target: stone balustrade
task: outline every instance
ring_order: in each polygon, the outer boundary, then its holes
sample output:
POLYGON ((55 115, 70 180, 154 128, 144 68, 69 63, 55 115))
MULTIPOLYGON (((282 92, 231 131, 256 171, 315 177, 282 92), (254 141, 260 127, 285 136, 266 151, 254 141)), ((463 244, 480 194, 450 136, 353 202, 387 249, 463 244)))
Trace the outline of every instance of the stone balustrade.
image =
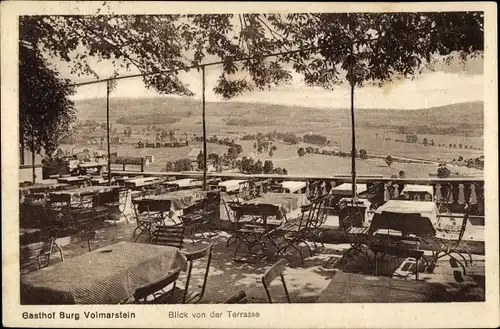
MULTIPOLYGON (((465 177, 457 178, 421 178, 417 179, 407 178, 391 178, 380 176, 360 176, 356 179, 358 184, 367 184, 368 190, 372 198, 381 202, 391 199, 399 197, 406 184, 425 185, 432 186, 434 200, 438 201, 443 206, 451 212, 456 213, 463 213, 467 202, 471 208, 471 214, 480 216, 484 216, 484 180, 480 178, 469 178, 465 177)), ((257 181, 266 180, 271 184, 279 183, 286 180, 306 182, 306 192, 311 192, 312 189, 316 189, 324 193, 341 184, 351 182, 351 176, 312 176, 290 175, 261 174, 249 175, 238 173, 207 173, 207 179, 212 179, 216 178, 220 180, 240 179, 247 179, 257 181)), ((112 176, 127 176, 129 177, 137 175, 146 176, 175 177, 175 179, 186 178, 202 179, 203 175, 201 172, 143 172, 121 171, 113 171, 112 176)))

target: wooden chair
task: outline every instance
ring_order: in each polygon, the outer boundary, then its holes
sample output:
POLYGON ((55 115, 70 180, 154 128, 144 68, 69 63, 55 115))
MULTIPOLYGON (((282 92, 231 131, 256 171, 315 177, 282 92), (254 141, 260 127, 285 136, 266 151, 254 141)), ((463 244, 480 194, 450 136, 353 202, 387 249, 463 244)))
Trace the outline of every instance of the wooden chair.
POLYGON ((158 202, 151 200, 146 199, 147 195, 139 194, 140 199, 136 199, 137 195, 132 197, 132 205, 133 205, 135 214, 137 227, 133 232, 133 238, 135 235, 135 242, 139 237, 139 236, 147 232, 150 238, 151 238, 153 232, 157 226, 165 225, 164 213, 170 211, 170 204, 166 204, 163 202, 158 202), (138 233, 136 236, 136 231, 138 233))
POLYGON ((170 226, 160 225, 155 228, 152 235, 151 242, 153 244, 170 246, 175 247, 182 250, 183 244, 183 240, 185 231, 185 227, 181 226, 170 226))
POLYGON ((356 204, 340 204, 340 215, 339 219, 341 223, 347 241, 350 245, 350 248, 345 252, 343 254, 340 260, 340 263, 349 255, 353 252, 361 252, 370 262, 372 261, 367 251, 363 248, 364 246, 368 247, 367 242, 369 227, 365 227, 363 224, 366 209, 357 207, 356 204))
POLYGON ((248 302, 248 300, 246 292, 243 289, 232 296, 226 299, 223 303, 226 304, 247 304, 248 302))
POLYGON ((73 225, 73 220, 71 212, 71 196, 67 194, 50 194, 49 199, 46 205, 47 214, 48 218, 49 226, 58 226, 61 230, 69 228, 73 225))
POLYGON ((56 243, 56 239, 58 232, 58 228, 53 228, 48 231, 48 235, 41 241, 25 245, 20 246, 20 265, 21 275, 28 272, 24 270, 30 271, 32 260, 36 258, 37 264, 39 269, 50 265, 50 259, 52 252, 54 246, 59 249, 61 260, 63 257, 62 248, 56 243), (42 263, 42 258, 46 259, 45 263, 42 263))
POLYGON ((462 219, 461 227, 459 232, 448 232, 446 231, 437 233, 435 239, 439 247, 439 251, 434 253, 434 263, 440 258, 444 257, 446 255, 450 257, 450 261, 456 261, 462 268, 465 275, 466 271, 466 267, 473 262, 471 252, 468 244, 463 241, 463 237, 465 233, 467 226, 470 209, 470 205, 466 203, 465 209, 466 211, 462 219), (467 253, 469 260, 469 264, 462 252, 463 249, 467 253), (460 256, 464 262, 465 266, 461 261, 456 258, 453 254, 460 256), (444 250, 444 252, 440 251, 444 250))
POLYGON ((261 280, 265 289, 267 295, 268 301, 271 305, 273 303, 269 289, 271 283, 276 277, 280 276, 288 303, 291 303, 291 300, 288 291, 283 273, 286 267, 286 262, 282 259, 276 263, 269 269, 265 273, 261 280))
POLYGON ((184 253, 186 257, 189 264, 185 286, 183 289, 177 287, 176 290, 172 296, 172 303, 197 303, 203 298, 207 284, 208 278, 212 255, 213 244, 211 244, 201 250, 192 252, 184 253), (203 283, 200 291, 195 291, 189 292, 191 278, 194 260, 195 261, 206 257, 207 259, 206 268, 203 283))
POLYGON ((282 240, 277 242, 278 245, 282 245, 277 249, 276 258, 279 254, 283 253, 285 254, 287 249, 291 247, 297 251, 301 259, 302 264, 304 264, 304 258, 301 251, 300 247, 300 243, 304 243, 307 247, 309 251, 310 255, 312 255, 312 251, 306 240, 307 236, 308 229, 313 211, 314 209, 312 204, 309 204, 301 206, 301 214, 299 219, 298 224, 294 221, 291 220, 283 226, 280 230, 282 230, 286 233, 282 236, 282 240))
POLYGON ((168 303, 171 299, 176 287, 176 282, 180 273, 180 269, 176 269, 164 277, 157 281, 143 286, 136 289, 133 295, 135 302, 139 304, 163 304, 168 303), (165 291, 166 288, 173 283, 172 288, 165 291))
POLYGON ((44 241, 40 241, 32 244, 24 245, 20 247, 20 266, 21 274, 25 274, 31 271, 32 260, 36 259, 39 270, 40 269, 49 265, 50 259, 50 253, 51 245, 44 241), (42 258, 46 258, 46 263, 42 265, 42 258))
POLYGON ((114 225, 116 226, 116 220, 111 216, 113 209, 118 209, 120 204, 120 197, 117 190, 112 190, 97 194, 96 217, 98 219, 114 221, 114 225))

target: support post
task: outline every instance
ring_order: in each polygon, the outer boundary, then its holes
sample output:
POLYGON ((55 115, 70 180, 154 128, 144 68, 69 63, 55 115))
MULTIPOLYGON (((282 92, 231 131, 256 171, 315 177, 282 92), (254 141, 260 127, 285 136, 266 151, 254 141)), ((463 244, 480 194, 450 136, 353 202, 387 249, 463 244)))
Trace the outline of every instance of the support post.
POLYGON ((107 163, 108 169, 108 185, 111 186, 111 168, 110 147, 110 132, 109 111, 109 105, 110 85, 110 80, 107 81, 106 103, 106 112, 107 132, 107 154, 108 159, 107 163))
MULTIPOLYGON (((35 149, 34 134, 34 130, 32 127, 32 146, 31 144, 32 152, 32 180, 34 184, 36 181, 36 177, 35 160, 35 149)), ((24 148, 23 151, 24 153, 24 148)))
POLYGON ((352 196, 353 200, 355 199, 357 194, 356 189, 357 189, 356 182, 356 160, 355 153, 356 147, 355 124, 354 101, 354 95, 355 81, 353 73, 354 59, 353 45, 351 45, 350 63, 349 67, 350 71, 350 75, 351 101, 351 132, 352 136, 351 141, 352 145, 351 150, 351 164, 352 186, 352 196))
POLYGON ((203 177, 203 190, 206 191, 206 187, 207 165, 207 151, 206 132, 206 128, 205 107, 205 66, 201 66, 202 72, 202 114, 203 136, 203 151, 204 157, 203 162, 204 160, 203 177))

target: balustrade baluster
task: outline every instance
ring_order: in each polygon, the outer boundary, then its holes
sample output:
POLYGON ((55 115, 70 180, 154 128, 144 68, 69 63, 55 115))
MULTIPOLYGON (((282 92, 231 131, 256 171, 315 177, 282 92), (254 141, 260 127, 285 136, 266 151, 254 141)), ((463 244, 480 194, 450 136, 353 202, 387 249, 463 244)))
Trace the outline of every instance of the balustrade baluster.
POLYGON ((449 184, 448 187, 448 204, 453 204, 454 202, 453 189, 451 184, 449 184))
POLYGON ((475 189, 476 187, 474 183, 471 183, 470 186, 470 201, 471 205, 474 205, 478 203, 477 198, 477 197, 475 189))
POLYGON ((465 197, 464 188, 464 184, 460 184, 458 185, 459 191, 458 198, 458 202, 460 205, 464 205, 465 203, 465 197))
POLYGON ((442 197, 441 189, 441 185, 439 184, 438 183, 435 187, 435 200, 440 200, 442 197))
POLYGON ((389 201, 390 199, 390 195, 389 188, 387 183, 384 183, 384 201, 389 201))

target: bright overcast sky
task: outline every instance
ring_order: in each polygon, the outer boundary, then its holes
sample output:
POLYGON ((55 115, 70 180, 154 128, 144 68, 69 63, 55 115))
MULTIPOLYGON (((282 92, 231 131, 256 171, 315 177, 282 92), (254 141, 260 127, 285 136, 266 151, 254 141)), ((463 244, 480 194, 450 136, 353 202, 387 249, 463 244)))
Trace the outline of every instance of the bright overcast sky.
MULTIPOLYGON (((355 102, 357 108, 380 108, 413 109, 424 108, 462 102, 483 100, 483 59, 474 59, 464 66, 455 62, 450 66, 440 65, 435 72, 424 73, 412 80, 404 80, 381 87, 367 86, 356 90, 355 102)), ((345 108, 350 106, 350 95, 348 85, 340 86, 331 91, 305 86, 300 76, 296 75, 290 85, 277 87, 270 90, 247 92, 240 96, 233 99, 234 101, 270 103, 275 104, 338 108, 345 108)), ((141 78, 119 80, 112 97, 138 98, 159 96, 155 91, 146 89, 141 78)), ((84 99, 105 97, 105 84, 77 87, 77 93, 73 99, 84 99)), ((206 71, 207 76, 206 83, 207 101, 221 101, 212 91, 221 71, 221 67, 209 67, 206 71)), ((187 83, 195 94, 194 98, 201 98, 201 75, 195 69, 188 73, 184 73, 180 76, 183 82, 187 83)), ((76 82, 93 80, 90 76, 77 78, 69 74, 69 70, 64 64, 54 63, 63 76, 76 82)), ((90 63, 102 79, 112 74, 112 68, 104 63, 90 63)), ((135 71, 122 71, 119 75, 135 74, 135 71)))

